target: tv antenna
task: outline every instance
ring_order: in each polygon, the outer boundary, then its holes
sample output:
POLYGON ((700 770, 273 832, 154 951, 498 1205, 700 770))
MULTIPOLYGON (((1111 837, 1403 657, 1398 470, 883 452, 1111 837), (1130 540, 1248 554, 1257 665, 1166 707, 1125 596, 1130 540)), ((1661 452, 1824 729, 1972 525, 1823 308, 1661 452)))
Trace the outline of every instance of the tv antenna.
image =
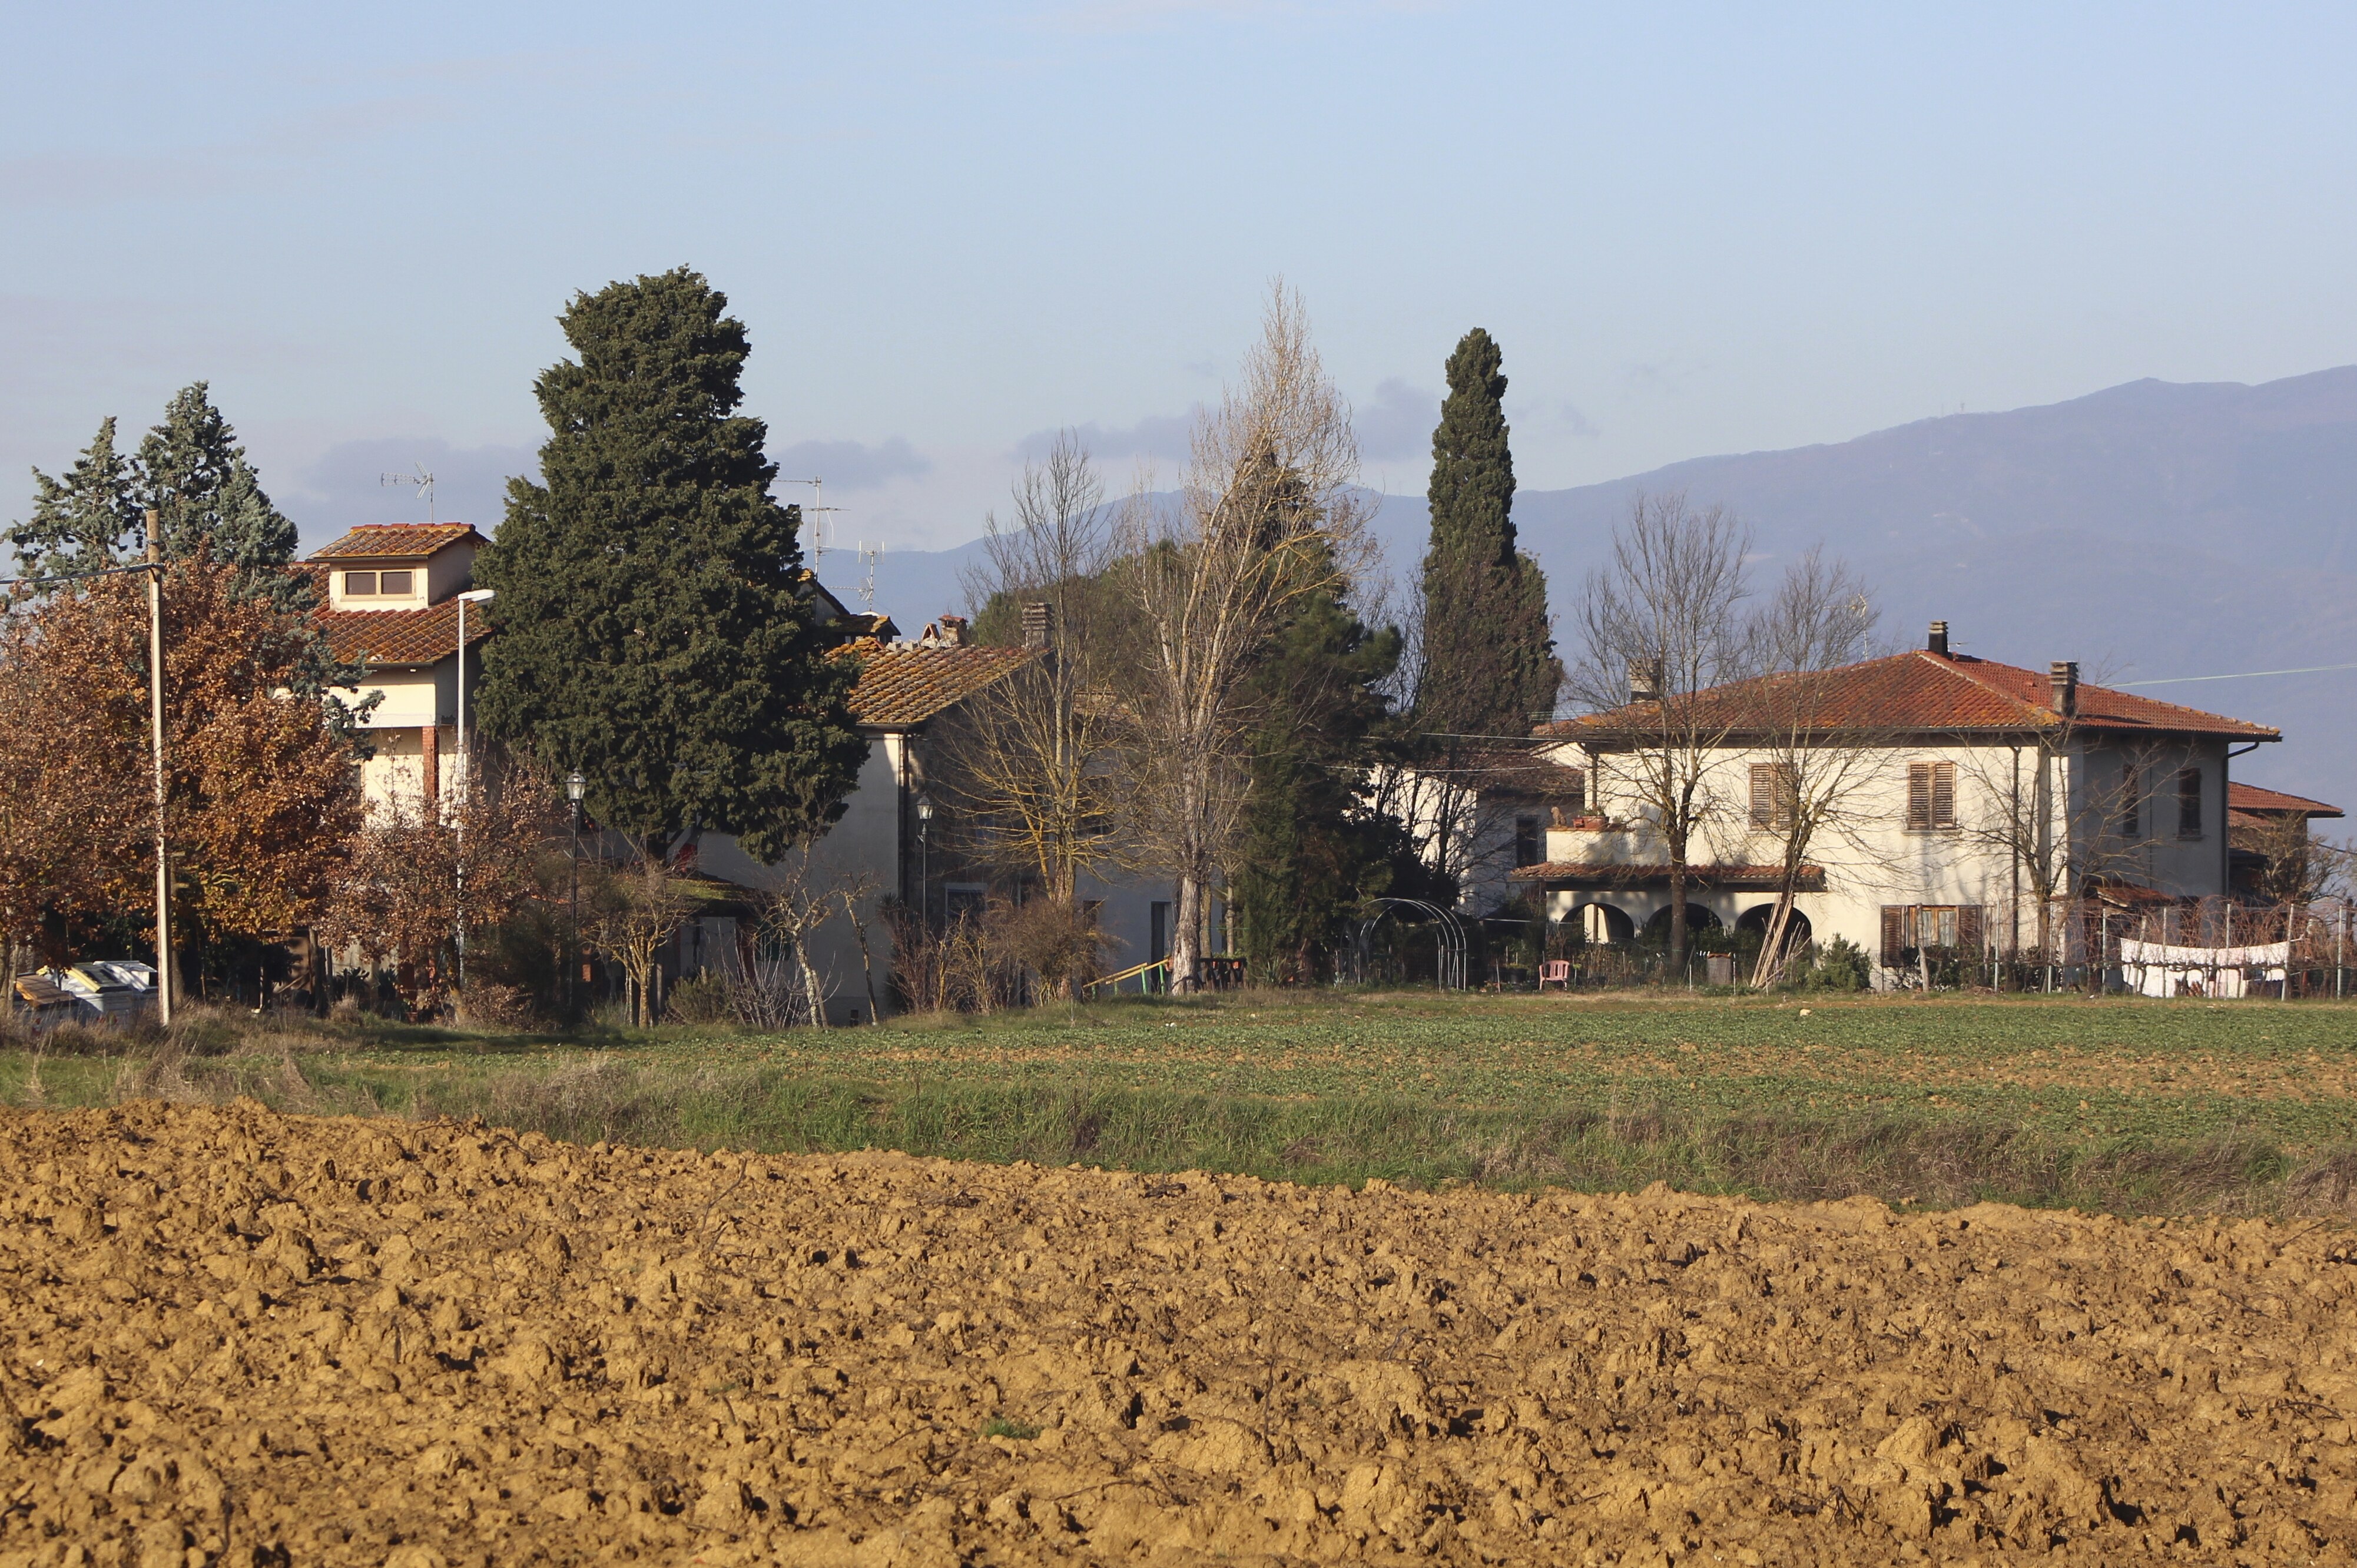
POLYGON ((434 492, 435 476, 417 463, 414 474, 382 473, 380 478, 381 488, 396 485, 417 485, 427 507, 429 522, 435 521, 434 492))
POLYGON ((824 515, 844 510, 823 505, 823 478, 791 479, 783 482, 806 484, 813 489, 813 503, 802 510, 812 519, 812 548, 814 571, 826 548, 824 515))
POLYGON ((861 540, 858 544, 858 552, 863 569, 863 580, 861 591, 864 610, 871 616, 875 612, 876 582, 876 567, 885 547, 879 542, 872 544, 861 540))

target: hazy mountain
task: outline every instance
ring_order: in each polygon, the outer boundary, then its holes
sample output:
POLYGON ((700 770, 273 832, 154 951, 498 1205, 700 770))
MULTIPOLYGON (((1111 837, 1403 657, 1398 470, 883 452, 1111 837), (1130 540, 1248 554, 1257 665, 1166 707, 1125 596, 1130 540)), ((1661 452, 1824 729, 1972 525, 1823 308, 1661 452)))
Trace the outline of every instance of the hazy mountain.
MULTIPOLYGON (((2357 366, 2257 385, 2137 381, 2056 405, 1930 419, 1828 446, 1695 459, 1607 484, 1518 495, 1513 513, 1525 542, 1546 566, 1560 621, 1636 491, 1684 489, 1694 503, 1727 505, 1756 528, 1762 578, 1814 541, 1850 561, 1875 585, 1890 637, 1912 643, 1929 618, 1946 618, 1958 650, 2030 667, 2077 658, 2089 679, 2130 682, 2357 661, 2357 366)), ((2357 670, 2311 675, 2152 686, 2149 694, 2280 726, 2287 738, 2236 763, 2237 776, 2357 807, 2357 670)), ((885 556, 877 596, 909 632, 963 598, 957 573, 979 545, 885 556)), ((1396 574, 1414 573, 1423 549, 1424 503, 1420 497, 1383 497, 1374 522, 1396 574)))

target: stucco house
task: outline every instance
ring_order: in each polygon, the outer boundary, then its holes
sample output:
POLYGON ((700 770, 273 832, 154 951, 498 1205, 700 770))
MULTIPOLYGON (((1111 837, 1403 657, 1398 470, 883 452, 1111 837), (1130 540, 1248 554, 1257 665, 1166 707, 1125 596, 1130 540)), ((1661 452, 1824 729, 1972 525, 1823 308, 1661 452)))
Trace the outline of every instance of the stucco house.
POLYGON ((362 721, 374 754, 362 766, 364 789, 372 803, 395 799, 435 800, 454 778, 460 681, 471 685, 480 665, 479 646, 492 631, 487 606, 469 606, 463 660, 459 645, 460 594, 472 589, 472 564, 483 537, 468 523, 360 525, 310 556, 309 566, 323 581, 327 607, 317 615, 334 657, 367 671, 357 696, 379 698, 362 721))
MULTIPOLYGON (((1935 623, 1923 648, 1848 667, 1818 679, 1806 745, 1853 749, 1856 782, 1836 807, 1840 822, 1810 840, 1795 897, 1803 936, 1846 938, 1875 957, 1886 983, 1899 983, 1926 950, 1968 959, 2024 954, 2037 945, 2042 879, 2057 963, 2083 959, 2091 908, 2216 908, 2231 895, 2230 771, 2233 757, 2281 738, 2277 729, 2082 682, 2075 663, 2054 662, 2044 672, 1950 651, 1945 623, 1935 623)), ((1510 879, 1540 894, 1550 919, 1576 922, 1589 940, 1619 943, 1667 925, 1669 866, 1655 819, 1636 790, 1637 747, 1652 712, 1642 698, 1621 709, 1556 722, 1537 731, 1538 754, 1583 775, 1582 809, 1548 822, 1544 856, 1512 872, 1510 879)), ((1781 887, 1788 828, 1789 732, 1746 715, 1761 710, 1758 684, 1742 682, 1686 700, 1725 711, 1695 732, 1710 736, 1697 768, 1707 810, 1689 854, 1689 927, 1764 929, 1781 887)))

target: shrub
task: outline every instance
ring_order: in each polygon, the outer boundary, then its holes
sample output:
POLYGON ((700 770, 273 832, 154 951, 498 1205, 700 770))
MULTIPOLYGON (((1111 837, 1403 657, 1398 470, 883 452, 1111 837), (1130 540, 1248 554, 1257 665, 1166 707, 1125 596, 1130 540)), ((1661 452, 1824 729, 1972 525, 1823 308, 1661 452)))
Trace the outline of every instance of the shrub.
POLYGON ((1815 992, 1857 992, 1870 985, 1872 968, 1867 953, 1846 938, 1837 936, 1817 947, 1812 962, 1796 972, 1799 989, 1815 992))
POLYGON ((706 1025, 731 1022, 733 1015, 731 989, 726 978, 716 973, 696 975, 674 983, 666 995, 664 1011, 667 1021, 688 1025, 706 1025))

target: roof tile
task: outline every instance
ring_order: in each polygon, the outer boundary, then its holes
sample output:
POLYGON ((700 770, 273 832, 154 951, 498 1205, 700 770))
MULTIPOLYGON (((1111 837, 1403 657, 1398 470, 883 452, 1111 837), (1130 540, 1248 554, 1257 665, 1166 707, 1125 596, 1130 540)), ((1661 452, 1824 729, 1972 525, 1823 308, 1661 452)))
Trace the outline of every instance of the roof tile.
POLYGON ((845 645, 836 655, 859 660, 862 673, 849 701, 853 715, 862 725, 883 728, 907 727, 920 724, 996 682, 1040 654, 1037 648, 888 646, 863 639, 845 645))
MULTIPOLYGON (((1815 700, 1820 729, 1864 729, 1900 732, 2014 732, 2050 728, 2066 722, 2051 706, 2048 674, 1963 655, 1942 655, 1921 650, 1828 671, 1825 688, 1815 700)), ((2256 740, 2279 740, 2276 729, 2083 682, 2077 687, 2077 727, 2112 732, 2210 735, 2256 740)), ((1544 725, 1535 733, 1566 740, 1604 731, 1618 718, 1641 713, 1647 704, 1632 705, 1544 725)), ((1771 676, 1713 689, 1704 696, 1737 707, 1767 684, 1793 677, 1771 676)))
POLYGON ((352 559, 428 556, 453 543, 470 538, 480 543, 482 537, 470 523, 445 523, 363 524, 356 526, 331 543, 313 553, 310 560, 327 562, 352 559))
MULTIPOLYGON (((339 662, 361 663, 371 668, 433 663, 456 654, 458 601, 454 598, 420 608, 402 610, 331 610, 317 612, 317 620, 328 638, 332 656, 339 662)), ((478 606, 468 617, 468 641, 471 646, 490 635, 493 628, 486 606, 478 606)))

